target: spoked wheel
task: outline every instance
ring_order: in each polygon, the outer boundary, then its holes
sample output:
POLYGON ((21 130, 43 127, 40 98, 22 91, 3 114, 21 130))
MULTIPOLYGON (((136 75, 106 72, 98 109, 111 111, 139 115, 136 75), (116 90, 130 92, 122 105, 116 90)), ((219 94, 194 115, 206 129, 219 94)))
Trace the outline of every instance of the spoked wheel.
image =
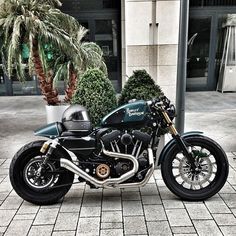
POLYGON ((161 168, 163 179, 167 187, 175 194, 181 198, 187 200, 203 200, 208 198, 216 194, 224 185, 227 179, 228 173, 229 168, 227 158, 224 152, 218 144, 212 140, 206 137, 202 136, 195 136, 184 139, 190 151, 195 158, 195 162, 196 168, 193 169, 187 159, 177 145, 173 145, 165 157, 163 162, 161 168))
POLYGON ((52 156, 53 161, 49 160, 47 164, 43 165, 44 156, 40 153, 40 149, 44 141, 37 141, 26 145, 21 149, 17 152, 12 161, 10 167, 10 180, 13 187, 17 194, 25 200, 32 203, 40 205, 52 204, 57 202, 61 198, 68 192, 73 182, 74 178, 74 174, 61 167, 59 161, 60 155, 67 156, 63 152, 63 154, 57 151, 56 155, 52 156))

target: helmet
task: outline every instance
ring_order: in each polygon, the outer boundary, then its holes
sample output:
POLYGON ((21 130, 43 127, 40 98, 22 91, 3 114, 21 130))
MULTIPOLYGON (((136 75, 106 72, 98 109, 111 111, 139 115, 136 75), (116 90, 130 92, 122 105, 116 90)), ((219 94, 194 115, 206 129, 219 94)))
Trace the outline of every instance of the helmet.
POLYGON ((92 125, 89 118, 86 108, 80 105, 71 105, 70 107, 66 109, 62 116, 62 122, 67 131, 78 132, 87 132, 91 130, 92 129, 92 125))

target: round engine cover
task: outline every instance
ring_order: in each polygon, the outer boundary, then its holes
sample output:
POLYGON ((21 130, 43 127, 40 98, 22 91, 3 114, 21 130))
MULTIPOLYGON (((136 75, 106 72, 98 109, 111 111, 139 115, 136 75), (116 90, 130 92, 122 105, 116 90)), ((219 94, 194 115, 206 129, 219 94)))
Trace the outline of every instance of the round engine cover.
POLYGON ((121 142, 123 145, 127 145, 126 146, 131 144, 132 142, 132 136, 130 134, 126 133, 127 134, 123 134, 121 138, 121 142))

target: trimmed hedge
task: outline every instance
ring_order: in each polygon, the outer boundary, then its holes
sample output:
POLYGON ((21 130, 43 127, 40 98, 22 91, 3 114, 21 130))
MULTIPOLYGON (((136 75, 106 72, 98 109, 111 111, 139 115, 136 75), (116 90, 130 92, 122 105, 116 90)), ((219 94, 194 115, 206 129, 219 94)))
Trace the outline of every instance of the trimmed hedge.
POLYGON ((117 104, 116 99, 116 94, 111 82, 107 77, 101 70, 97 69, 88 69, 79 80, 78 83, 76 92, 75 92, 72 100, 72 104, 79 104, 86 107, 90 116, 90 118, 94 126, 98 126, 100 123, 102 118, 106 115, 111 111, 116 108, 117 104))
POLYGON ((150 100, 154 98, 156 98, 163 94, 162 90, 161 89, 158 85, 156 85, 154 81, 151 77, 146 71, 147 70, 138 70, 134 71, 132 76, 130 77, 129 78, 123 89, 120 98, 119 96, 118 104, 121 105, 128 103, 128 101, 132 99, 143 100, 150 100))

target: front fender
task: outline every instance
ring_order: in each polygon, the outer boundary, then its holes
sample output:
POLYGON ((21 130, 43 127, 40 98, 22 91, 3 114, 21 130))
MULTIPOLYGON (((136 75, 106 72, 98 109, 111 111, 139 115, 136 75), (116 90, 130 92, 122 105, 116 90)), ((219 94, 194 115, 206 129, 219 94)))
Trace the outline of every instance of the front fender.
MULTIPOLYGON (((164 158, 167 153, 172 146, 176 144, 176 140, 175 139, 171 139, 165 146, 160 154, 157 165, 159 166, 164 160, 164 158)), ((194 136, 202 136, 203 132, 197 131, 190 131, 192 132, 187 132, 180 136, 183 138, 194 136)))

